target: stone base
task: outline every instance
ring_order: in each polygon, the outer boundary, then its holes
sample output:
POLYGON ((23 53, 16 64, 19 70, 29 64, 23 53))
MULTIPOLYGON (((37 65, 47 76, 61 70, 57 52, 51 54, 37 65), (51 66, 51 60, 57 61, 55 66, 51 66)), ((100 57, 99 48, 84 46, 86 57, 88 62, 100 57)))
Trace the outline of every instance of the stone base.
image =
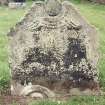
POLYGON ((27 96, 38 99, 55 98, 53 99, 57 98, 61 98, 65 96, 75 96, 73 95, 77 96, 80 95, 78 96, 85 95, 83 96, 88 95, 102 95, 101 90, 100 92, 99 84, 97 83, 89 82, 87 87, 87 84, 85 88, 85 86, 76 86, 76 84, 70 81, 62 81, 54 82, 42 81, 38 83, 36 81, 35 85, 34 83, 32 84, 30 83, 26 85, 22 85, 19 83, 15 81, 12 81, 11 90, 12 95, 24 96, 25 97, 27 96))
MULTIPOLYGON (((26 97, 26 96, 37 99, 48 99, 46 98, 51 99, 49 98, 53 99, 51 98, 55 99, 59 99, 65 97, 63 98, 68 97, 69 98, 71 96, 89 96, 91 95, 94 96, 92 95, 97 96, 103 95, 103 92, 99 90, 96 91, 89 89, 82 90, 78 88, 74 88, 70 89, 68 93, 65 92, 65 94, 58 94, 53 92, 55 91, 52 91, 49 89, 45 87, 38 85, 28 85, 24 87, 22 88, 24 89, 22 89, 20 94, 17 96, 22 96, 26 97)), ((13 93, 12 95, 14 95, 13 93)), ((16 90, 15 91, 16 93, 16 90)))

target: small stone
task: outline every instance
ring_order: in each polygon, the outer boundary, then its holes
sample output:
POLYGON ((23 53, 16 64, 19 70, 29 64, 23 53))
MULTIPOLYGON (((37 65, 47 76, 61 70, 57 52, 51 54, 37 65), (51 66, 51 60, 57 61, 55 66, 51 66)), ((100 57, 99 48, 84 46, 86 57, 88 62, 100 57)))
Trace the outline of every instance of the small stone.
POLYGON ((79 95, 80 97, 81 93, 81 92, 79 88, 74 88, 70 89, 69 93, 70 91, 70 95, 74 96, 75 95, 79 95))

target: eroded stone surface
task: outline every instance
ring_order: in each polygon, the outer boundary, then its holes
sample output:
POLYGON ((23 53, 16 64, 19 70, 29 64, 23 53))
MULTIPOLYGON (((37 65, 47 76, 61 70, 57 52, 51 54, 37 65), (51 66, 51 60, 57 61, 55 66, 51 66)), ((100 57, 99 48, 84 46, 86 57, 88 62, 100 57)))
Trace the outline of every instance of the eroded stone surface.
MULTIPOLYGON (((31 81, 32 85, 40 85, 45 87, 49 89, 58 94, 63 93, 61 94, 68 93, 71 88, 76 87, 88 88, 93 89, 97 87, 98 87, 98 73, 96 67, 98 59, 97 48, 97 34, 94 28, 87 23, 84 19, 77 11, 74 7, 73 5, 66 1, 62 2, 62 3, 56 0, 48 0, 45 2, 38 2, 34 3, 31 9, 24 19, 15 26, 15 28, 12 28, 9 34, 8 35, 10 39, 10 65, 12 72, 12 78, 14 83, 13 86, 15 89, 17 83, 23 86, 28 85, 31 81), (95 84, 97 85, 91 85, 93 84, 91 83, 95 84)), ((15 93, 18 94, 18 92, 15 93)))

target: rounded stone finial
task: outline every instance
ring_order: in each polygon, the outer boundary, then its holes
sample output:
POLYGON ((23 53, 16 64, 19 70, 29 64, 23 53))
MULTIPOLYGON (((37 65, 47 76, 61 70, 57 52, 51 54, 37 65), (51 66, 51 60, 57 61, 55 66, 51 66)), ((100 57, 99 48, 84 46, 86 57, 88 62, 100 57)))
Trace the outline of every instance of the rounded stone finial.
POLYGON ((46 10, 49 16, 56 16, 60 13, 62 9, 62 5, 60 0, 47 0, 45 1, 46 3, 46 10))

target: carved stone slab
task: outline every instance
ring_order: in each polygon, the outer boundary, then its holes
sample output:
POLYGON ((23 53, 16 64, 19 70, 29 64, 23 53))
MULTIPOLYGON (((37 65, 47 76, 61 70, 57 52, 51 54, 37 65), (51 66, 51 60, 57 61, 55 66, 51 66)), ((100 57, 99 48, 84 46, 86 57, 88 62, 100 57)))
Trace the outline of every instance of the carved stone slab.
POLYGON ((97 45, 98 47, 97 39, 97 35, 96 31, 93 26, 92 26, 86 22, 86 20, 82 17, 78 11, 73 5, 66 1, 62 2, 62 3, 58 0, 47 0, 44 2, 35 2, 30 10, 22 20, 21 22, 17 23, 15 27, 11 29, 10 34, 9 32, 8 36, 10 40, 10 55, 9 59, 12 77, 12 93, 18 95, 22 95, 27 96, 25 95, 35 96, 36 94, 42 98, 43 97, 53 97, 58 95, 56 94, 65 94, 70 92, 70 89, 74 88, 87 89, 87 88, 92 89, 96 89, 98 86, 98 71, 96 68, 98 60, 97 45), (51 94, 50 96, 48 95, 51 94))

